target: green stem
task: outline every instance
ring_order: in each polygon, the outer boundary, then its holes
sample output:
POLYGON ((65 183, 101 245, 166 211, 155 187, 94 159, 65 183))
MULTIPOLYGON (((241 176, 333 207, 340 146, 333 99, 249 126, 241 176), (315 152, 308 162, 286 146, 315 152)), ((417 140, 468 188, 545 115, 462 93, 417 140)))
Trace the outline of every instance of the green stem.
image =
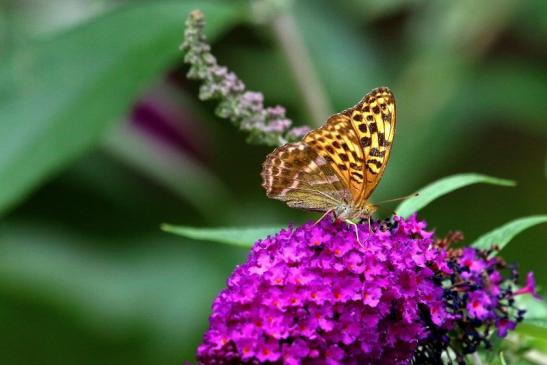
POLYGON ((318 126, 322 125, 326 118, 331 114, 332 108, 329 100, 320 81, 304 41, 302 38, 293 15, 288 12, 284 12, 275 17, 272 22, 273 32, 285 55, 296 82, 298 88, 304 100, 304 105, 311 120, 311 125, 318 126))

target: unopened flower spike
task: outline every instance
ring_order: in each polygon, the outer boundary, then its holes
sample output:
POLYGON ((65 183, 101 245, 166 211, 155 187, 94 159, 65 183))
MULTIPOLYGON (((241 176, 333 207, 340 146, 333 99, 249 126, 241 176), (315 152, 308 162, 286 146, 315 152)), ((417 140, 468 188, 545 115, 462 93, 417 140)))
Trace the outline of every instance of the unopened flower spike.
POLYGON ((187 77, 193 79, 198 79, 202 81, 199 93, 200 100, 216 99, 220 101, 216 111, 218 116, 231 120, 239 129, 249 133, 248 141, 255 143, 276 146, 301 139, 310 129, 304 126, 291 128, 293 122, 285 116, 286 112, 282 106, 265 107, 263 94, 259 92, 247 91, 243 82, 232 72, 225 67, 218 65, 204 34, 204 16, 198 9, 190 13, 186 22, 185 37, 181 48, 185 53, 184 61, 190 65, 187 77))

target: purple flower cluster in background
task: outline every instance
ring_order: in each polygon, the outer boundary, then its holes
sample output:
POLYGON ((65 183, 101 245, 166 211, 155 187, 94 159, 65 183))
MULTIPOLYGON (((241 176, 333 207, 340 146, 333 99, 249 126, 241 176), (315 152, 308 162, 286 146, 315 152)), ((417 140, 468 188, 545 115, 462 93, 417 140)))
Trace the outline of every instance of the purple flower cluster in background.
POLYGON ((216 111, 220 117, 229 119, 242 130, 248 132, 250 142, 275 146, 301 139, 309 130, 308 126, 291 128, 292 121, 285 116, 285 110, 282 106, 264 107, 262 94, 258 92, 246 91, 244 83, 232 72, 225 67, 218 65, 217 61, 211 52, 211 47, 207 42, 203 31, 204 25, 204 18, 202 13, 196 10, 190 13, 186 23, 185 38, 181 48, 185 53, 185 60, 190 66, 188 78, 203 80, 199 94, 202 100, 216 99, 220 101, 216 111))
POLYGON ((499 336, 503 337, 507 334, 507 330, 515 328, 516 322, 510 318, 511 313, 508 309, 514 297, 513 289, 519 276, 516 269, 511 270, 511 279, 506 281, 500 272, 506 268, 506 264, 498 257, 488 259, 489 251, 480 251, 468 247, 463 249, 462 253, 454 265, 454 274, 453 281, 456 281, 453 292, 458 298, 454 302, 461 302, 460 308, 455 308, 460 318, 467 314, 473 320, 479 321, 491 326, 497 327, 499 336), (464 303, 466 308, 462 307, 464 303))
POLYGON ((443 352, 450 347, 455 358, 448 363, 466 364, 464 356, 476 352, 481 345, 488 350, 492 347, 491 340, 492 331, 496 331, 498 337, 505 337, 510 330, 514 330, 518 322, 523 320, 525 311, 515 306, 515 295, 530 294, 537 298, 533 273, 528 273, 526 286, 514 292, 518 279, 518 271, 514 265, 507 265, 501 258, 494 256, 495 248, 488 250, 480 250, 469 247, 461 249, 448 251, 450 257, 448 264, 452 272, 439 281, 445 288, 444 300, 445 304, 445 310, 449 313, 452 320, 450 325, 440 329, 432 320, 429 324, 431 331, 429 337, 415 353, 415 364, 441 364, 441 357, 443 352))
POLYGON ((433 246, 432 233, 425 231, 425 224, 414 217, 407 220, 396 217, 392 223, 375 223, 371 234, 368 224, 359 224, 359 233, 362 246, 357 242, 355 231, 345 223, 332 223, 328 218, 316 225, 308 223, 298 228, 290 228, 256 243, 246 263, 238 267, 229 279, 227 288, 222 291, 214 303, 209 328, 198 351, 199 364, 251 364, 268 362, 274 364, 408 364, 421 340, 426 339, 429 334, 422 312, 425 307, 428 318, 440 329, 452 319, 445 309, 443 298, 444 290, 434 281, 435 273, 450 274, 446 252, 433 246))
POLYGON ((522 320, 525 312, 515 307, 515 295, 530 293, 535 295, 533 276, 529 273, 527 286, 515 291, 517 270, 492 256, 493 252, 466 248, 462 250, 451 249, 426 229, 426 224, 413 216, 407 219, 395 216, 390 220, 359 224, 358 229, 361 244, 357 241, 355 230, 343 222, 333 222, 329 217, 316 224, 311 222, 296 228, 291 227, 255 244, 245 264, 238 266, 213 304, 209 328, 197 353, 198 363, 203 365, 222 364, 394 364, 437 364, 444 363, 465 364, 465 355, 475 352, 479 346, 490 347, 489 337, 495 328, 502 338, 522 320))

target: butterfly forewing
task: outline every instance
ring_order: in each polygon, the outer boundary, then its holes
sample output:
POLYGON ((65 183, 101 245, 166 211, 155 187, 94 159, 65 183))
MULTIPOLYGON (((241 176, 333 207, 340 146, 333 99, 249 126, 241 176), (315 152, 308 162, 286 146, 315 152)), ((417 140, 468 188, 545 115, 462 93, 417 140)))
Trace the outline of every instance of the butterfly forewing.
POLYGON ((365 96, 360 103, 353 108, 346 110, 343 114, 351 118, 352 125, 359 138, 359 142, 365 161, 363 173, 365 177, 360 195, 358 200, 367 200, 377 186, 382 176, 388 161, 395 132, 396 122, 396 117, 395 100, 391 91, 387 88, 377 88, 365 96))
POLYGON ((341 114, 335 114, 329 118, 324 126, 309 133, 304 138, 304 142, 310 146, 314 151, 328 161, 331 167, 342 179, 346 187, 349 191, 354 201, 358 198, 363 182, 364 158, 363 151, 359 144, 359 139, 348 116, 341 114))
POLYGON ((377 88, 369 93, 354 107, 332 116, 327 121, 324 126, 308 133, 301 142, 287 144, 276 149, 267 158, 264 164, 262 173, 263 185, 269 197, 286 201, 289 206, 311 210, 326 211, 342 206, 361 207, 375 189, 387 164, 395 131, 396 119, 395 102, 393 94, 386 88, 377 88))

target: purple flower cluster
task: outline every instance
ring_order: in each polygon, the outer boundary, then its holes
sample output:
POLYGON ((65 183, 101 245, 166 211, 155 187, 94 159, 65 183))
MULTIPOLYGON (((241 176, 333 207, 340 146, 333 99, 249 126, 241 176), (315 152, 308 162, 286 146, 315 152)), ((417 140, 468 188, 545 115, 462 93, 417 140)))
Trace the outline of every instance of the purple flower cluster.
MULTIPOLYGON (((496 329, 498 337, 505 337, 509 330, 514 330, 518 322, 523 320, 525 311, 515 306, 515 295, 530 294, 537 298, 533 273, 527 274, 527 284, 521 289, 514 291, 518 280, 518 271, 515 266, 507 265, 501 258, 494 256, 495 248, 488 250, 480 250, 469 247, 458 250, 448 250, 449 258, 448 265, 451 270, 450 275, 441 275, 439 281, 445 289, 444 297, 445 308, 451 319, 444 328, 440 328, 431 320, 428 324, 431 331, 428 339, 422 342, 416 352, 414 358, 415 364, 434 364, 441 363, 441 355, 449 346, 455 357, 454 361, 458 364, 466 364, 465 355, 473 353, 482 345, 486 349, 491 348, 491 332, 496 329)), ((448 359, 448 363, 453 363, 452 359, 448 359)))
POLYGON ((481 346, 487 349, 491 348, 491 335, 494 329, 499 337, 505 337, 510 330, 514 330, 518 322, 524 319, 525 310, 518 308, 515 304, 515 297, 524 294, 530 294, 539 299, 535 287, 534 275, 530 272, 527 276, 527 282, 525 286, 515 291, 518 279, 518 271, 515 266, 506 264, 504 260, 494 255, 496 248, 488 250, 480 250, 470 247, 462 249, 448 250, 448 264, 452 273, 437 276, 439 285, 443 285, 445 309, 449 314, 450 319, 445 326, 439 327, 430 319, 425 318, 430 330, 429 337, 418 346, 413 359, 415 364, 432 364, 447 363, 466 364, 465 355, 473 353, 481 346), (449 347, 455 359, 448 358, 442 363, 441 358, 449 347))
POLYGON ((233 73, 224 66, 220 66, 212 53, 203 31, 204 27, 204 18, 202 13, 196 10, 190 13, 186 23, 185 38, 181 48, 185 53, 185 62, 190 65, 188 77, 194 79, 201 79, 203 83, 200 88, 199 95, 201 100, 218 99, 220 102, 217 108, 217 113, 220 117, 229 119, 242 130, 249 132, 249 142, 271 145, 280 145, 301 139, 310 129, 306 127, 291 128, 292 121, 285 116, 285 110, 282 106, 264 107, 262 94, 258 92, 246 91, 244 83, 233 73))
POLYGON ((444 290, 435 279, 439 274, 450 275, 452 271, 447 265, 448 259, 446 251, 433 246, 432 233, 425 230, 425 224, 412 217, 406 220, 395 216, 392 222, 375 222, 371 228, 366 224, 357 225, 361 244, 357 243, 355 229, 344 223, 325 219, 318 224, 309 223, 297 228, 290 228, 255 244, 246 263, 238 267, 229 279, 227 285, 214 302, 210 319, 210 327, 198 349, 199 364, 254 364, 258 363, 281 364, 408 364, 420 342, 428 338, 430 333, 424 317, 438 328, 443 328, 452 319, 445 309, 444 290))
POLYGON ((506 335, 508 326, 514 327, 515 323, 508 320, 508 313, 502 310, 498 311, 498 307, 502 304, 504 299, 512 298, 513 294, 508 282, 503 277, 499 270, 504 267, 500 267, 501 261, 497 258, 488 259, 485 255, 481 255, 480 251, 468 247, 463 250, 461 257, 457 261, 457 265, 458 280, 461 280, 455 293, 464 293, 462 299, 466 302, 465 311, 470 318, 482 321, 495 321, 497 327, 500 322, 507 323, 498 327, 499 336, 503 337, 506 335))

